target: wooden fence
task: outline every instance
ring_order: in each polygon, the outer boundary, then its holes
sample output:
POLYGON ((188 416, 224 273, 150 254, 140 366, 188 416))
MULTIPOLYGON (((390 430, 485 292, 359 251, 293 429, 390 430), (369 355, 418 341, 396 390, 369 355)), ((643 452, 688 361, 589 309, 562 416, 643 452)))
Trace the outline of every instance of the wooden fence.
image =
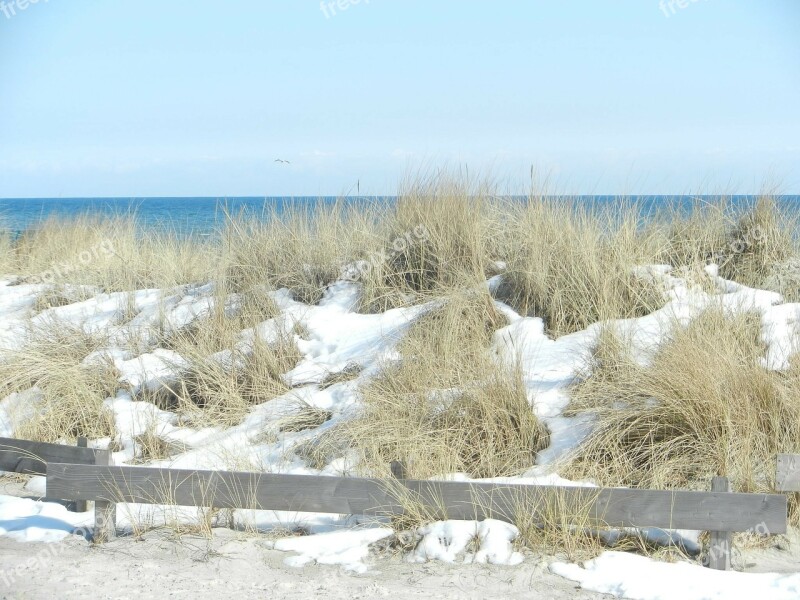
POLYGON ((99 455, 107 455, 108 451, 86 448, 86 438, 80 438, 77 446, 71 446, 38 442, 0 437, 0 470, 10 472, 38 475, 46 475, 46 463, 65 463, 91 465, 95 464, 99 455))
POLYGON ((554 508, 584 524, 611 527, 652 527, 666 529, 708 530, 712 532, 712 549, 708 565, 714 568, 728 568, 730 563, 730 532, 753 530, 773 534, 785 533, 787 526, 787 499, 785 495, 729 493, 726 478, 715 478, 716 490, 711 492, 650 490, 411 480, 399 480, 167 469, 140 467, 57 464, 50 463, 47 472, 47 492, 49 496, 97 501, 98 539, 106 539, 114 534, 113 504, 121 502, 350 514, 381 515, 401 515, 408 502, 418 503, 438 519, 477 519, 492 518, 513 521, 523 512, 530 518, 544 523, 554 508))
MULTIPOLYGON (((117 502, 193 506, 388 516, 402 514, 411 503, 423 507, 433 518, 517 520, 522 515, 544 524, 556 509, 563 520, 586 526, 705 530, 711 532, 708 566, 719 569, 729 568, 731 532, 751 530, 769 534, 781 534, 787 531, 787 497, 782 494, 732 494, 726 477, 714 478, 711 492, 546 486, 498 483, 407 480, 402 468, 392 466, 397 479, 379 479, 171 469, 109 465, 110 453, 64 446, 42 445, 0 438, 0 469, 17 470, 22 463, 31 473, 46 465, 48 498, 95 502, 95 539, 100 542, 115 535, 117 502), (8 456, 21 453, 33 462, 21 463, 8 456)), ((795 468, 800 462, 780 458, 778 471, 786 464, 793 465, 784 481, 790 486, 797 482, 795 468)))
MULTIPOLYGON (((88 449, 86 438, 78 438, 78 446, 71 446, 38 442, 0 437, 0 471, 34 475, 46 475, 47 463, 65 463, 89 465, 110 463, 110 453, 105 450, 88 449)), ((69 500, 77 500, 71 507, 75 512, 82 512, 86 510, 86 501, 75 498, 63 498, 69 500)), ((54 496, 53 499, 61 499, 54 496)))

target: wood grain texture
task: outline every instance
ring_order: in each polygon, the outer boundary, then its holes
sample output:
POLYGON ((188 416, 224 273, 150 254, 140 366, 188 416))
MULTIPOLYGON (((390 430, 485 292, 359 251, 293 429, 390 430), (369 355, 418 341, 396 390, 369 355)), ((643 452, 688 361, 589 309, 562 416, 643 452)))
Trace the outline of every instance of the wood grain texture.
MULTIPOLYGON (((74 506, 74 512, 84 512, 88 510, 87 501, 83 500, 76 500, 74 506)), ((77 440, 76 446, 80 448, 88 448, 88 439, 84 436, 80 436, 77 440)), ((109 464, 105 462, 101 464, 109 464)))
POLYGON ((392 461, 390 464, 390 469, 393 477, 397 479, 407 479, 407 471, 405 465, 402 461, 392 461))
POLYGON ((800 492, 800 455, 792 454, 779 454, 777 458, 776 483, 776 490, 782 492, 800 492))
POLYGON ((81 447, 53 444, 8 438, 0 438, 0 470, 27 474, 42 475, 46 474, 46 464, 51 462, 58 463, 69 463, 90 465, 95 463, 96 454, 104 451, 81 447))
POLYGON ((426 505, 441 518, 468 519, 496 518, 511 521, 520 511, 542 517, 556 507, 561 514, 587 515, 594 524, 618 527, 648 527, 732 531, 765 528, 772 534, 785 533, 787 524, 787 498, 783 495, 617 489, 407 480, 393 480, 209 471, 172 470, 142 467, 108 467, 49 463, 47 474, 47 494, 55 497, 107 501, 299 511, 381 515, 400 514, 403 510, 398 498, 411 498, 426 505))
MULTIPOLYGON (((97 499, 94 503, 95 525, 93 533, 93 542, 98 543, 103 543, 110 540, 116 536, 116 503, 114 502, 97 499)), ((96 457, 98 466, 110 466, 112 462, 110 453, 103 454, 96 457)))
MULTIPOLYGON (((707 566, 712 569, 719 570, 730 570, 731 564, 732 532, 724 530, 722 531, 710 531, 709 542, 709 547, 707 555, 707 566)), ((727 477, 718 476, 712 479, 712 492, 731 492, 730 483, 727 477)))

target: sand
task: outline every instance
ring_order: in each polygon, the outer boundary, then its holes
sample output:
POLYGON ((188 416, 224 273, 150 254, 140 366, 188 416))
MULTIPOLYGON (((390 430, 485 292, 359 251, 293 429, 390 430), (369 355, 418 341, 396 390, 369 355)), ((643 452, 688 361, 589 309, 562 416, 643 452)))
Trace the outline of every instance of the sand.
POLYGON ((56 544, 20 543, 0 537, 0 598, 48 599, 93 598, 103 599, 150 598, 310 598, 471 598, 590 599, 611 597, 576 589, 575 583, 549 573, 544 562, 529 555, 523 564, 515 567, 499 567, 487 565, 451 565, 439 562, 409 564, 400 557, 375 557, 367 574, 354 576, 336 567, 314 565, 298 568, 283 565, 287 554, 265 548, 263 538, 218 528, 211 539, 190 535, 179 537, 166 530, 150 532, 139 539, 119 538, 101 546, 93 546, 77 536, 56 544))

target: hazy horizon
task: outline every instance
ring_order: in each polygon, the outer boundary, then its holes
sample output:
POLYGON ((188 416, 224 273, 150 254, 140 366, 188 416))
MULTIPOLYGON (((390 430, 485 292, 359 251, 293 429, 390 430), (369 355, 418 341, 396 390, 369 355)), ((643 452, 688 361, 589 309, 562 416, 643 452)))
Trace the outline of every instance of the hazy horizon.
POLYGON ((0 9, 0 197, 159 197, 322 196, 346 194, 392 195, 408 170, 446 166, 491 173, 514 190, 525 190, 531 166, 566 194, 615 194, 752 193, 777 182, 785 194, 800 194, 800 39, 800 4, 794 0, 615 1, 465 3, 379 0, 207 2, 116 1, 24 2, 5 0, 0 9))

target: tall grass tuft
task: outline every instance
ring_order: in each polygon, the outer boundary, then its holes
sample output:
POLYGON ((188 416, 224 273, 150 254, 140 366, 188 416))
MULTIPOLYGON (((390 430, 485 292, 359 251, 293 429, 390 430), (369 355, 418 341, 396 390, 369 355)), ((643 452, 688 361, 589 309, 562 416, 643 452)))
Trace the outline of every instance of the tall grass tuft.
POLYGON ((781 210, 773 196, 760 196, 752 208, 739 217, 729 234, 730 250, 729 257, 721 264, 720 275, 751 287, 763 287, 772 273, 789 259, 796 254, 796 246, 792 236, 796 228, 796 218, 781 210))
POLYGON ((281 212, 274 211, 265 218, 250 218, 246 216, 229 217, 224 233, 224 248, 227 279, 234 291, 246 291, 258 286, 267 286, 272 289, 288 288, 297 300, 313 304, 321 299, 326 287, 341 277, 343 270, 351 260, 377 246, 378 235, 375 231, 379 224, 375 217, 376 208, 370 204, 348 205, 341 202, 329 203, 320 200, 308 205, 298 205, 286 208, 281 212))
MULTIPOLYGON (((232 426, 240 423, 254 406, 271 400, 289 391, 289 387, 281 377, 296 365, 302 356, 299 352, 291 334, 283 333, 271 344, 257 336, 249 345, 230 343, 222 354, 217 354, 219 339, 204 333, 194 333, 175 339, 173 347, 188 364, 180 373, 177 383, 166 387, 161 393, 162 401, 173 406, 195 425, 220 426, 232 426)), ((200 332, 206 327, 220 327, 206 324, 200 326, 200 332)), ((227 333, 222 335, 233 341, 233 334, 227 333)))
POLYGON ((119 374, 111 362, 95 354, 87 361, 88 356, 104 346, 103 337, 87 333, 80 328, 54 321, 33 329, 28 343, 23 349, 12 352, 4 352, 0 358, 0 397, 34 388, 41 392, 41 399, 30 407, 30 412, 14 432, 17 437, 38 441, 55 442, 62 440, 73 440, 80 436, 92 438, 112 437, 114 433, 114 416, 103 404, 104 399, 114 396, 120 385, 118 381, 119 374))
POLYGON ((658 261, 677 267, 693 267, 719 263, 725 259, 729 250, 729 232, 734 221, 731 217, 732 208, 730 203, 725 197, 712 200, 697 199, 688 207, 671 203, 660 209, 646 225, 653 233, 663 238, 658 261))
POLYGON ((678 324, 647 367, 637 364, 611 332, 601 340, 590 376, 572 390, 571 413, 591 411, 598 420, 594 432, 579 449, 564 474, 571 478, 592 478, 601 485, 652 488, 706 488, 712 475, 727 475, 738 492, 770 492, 773 488, 776 453, 800 453, 800 369, 795 363, 787 373, 769 372, 758 364, 765 351, 761 338, 761 320, 757 314, 747 313, 734 316, 712 307, 683 327, 678 324))
POLYGON ((677 267, 716 264, 722 277, 748 286, 776 291, 786 295, 789 302, 800 298, 798 269, 797 226, 798 214, 780 206, 772 194, 760 194, 752 204, 743 208, 734 204, 730 197, 698 201, 687 211, 685 207, 671 207, 661 212, 649 226, 658 230, 665 239, 659 260, 677 267))
POLYGON ((529 201, 515 208, 508 227, 513 241, 509 246, 502 293, 505 299, 523 314, 542 317, 549 332, 556 336, 581 330, 600 320, 641 316, 664 305, 663 292, 652 282, 635 275, 635 266, 653 263, 659 249, 659 238, 651 231, 642 227, 638 207, 621 204, 613 210, 595 210, 561 201, 532 196, 529 201))
POLYGON ((411 328, 400 346, 401 360, 386 367, 362 388, 363 412, 355 419, 340 426, 338 430, 358 452, 363 470, 374 475, 386 472, 392 460, 402 460, 408 467, 409 476, 425 478, 452 472, 465 472, 477 478, 515 474, 533 465, 536 452, 548 444, 548 432, 531 410, 520 372, 515 366, 497 364, 489 356, 487 345, 493 331, 505 324, 486 291, 453 294, 438 308, 421 317, 411 328))
POLYGON ((14 270, 13 251, 13 238, 11 232, 0 227, 0 277, 10 273, 14 270))
POLYGON ((6 262, 12 271, 27 277, 32 281, 43 281, 47 283, 97 286, 105 292, 126 291, 147 288, 167 288, 187 283, 204 282, 213 279, 218 261, 212 244, 166 232, 143 231, 134 216, 100 217, 84 215, 71 219, 51 217, 35 228, 25 232, 11 244, 6 262))
POLYGON ((379 252, 370 258, 369 269, 362 276, 363 288, 362 309, 367 312, 380 312, 389 308, 411 304, 443 293, 457 285, 483 283, 491 261, 489 253, 491 210, 493 192, 490 182, 483 180, 472 180, 445 172, 408 181, 403 184, 393 210, 389 216, 387 236, 379 252))

